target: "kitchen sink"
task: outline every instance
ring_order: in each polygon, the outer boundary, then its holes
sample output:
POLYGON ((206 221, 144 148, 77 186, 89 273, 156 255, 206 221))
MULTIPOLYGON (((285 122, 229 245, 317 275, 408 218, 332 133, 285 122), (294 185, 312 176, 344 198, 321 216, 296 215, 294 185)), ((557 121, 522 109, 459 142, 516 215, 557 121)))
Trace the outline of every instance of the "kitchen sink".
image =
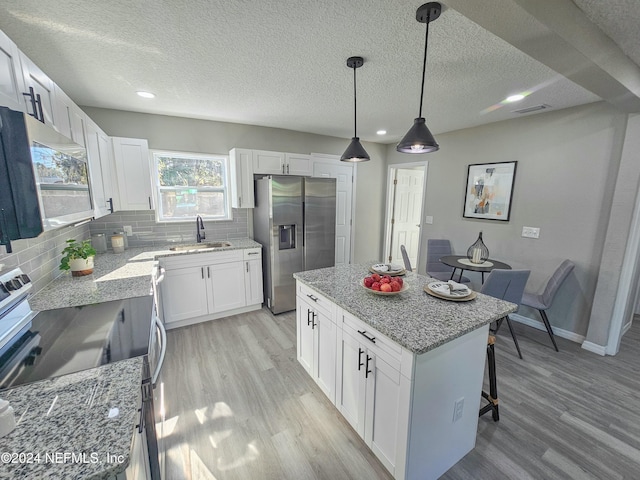
POLYGON ((187 251, 205 249, 216 248, 229 247, 233 245, 229 242, 225 241, 220 242, 200 243, 186 245, 182 245, 169 248, 170 251, 187 251))

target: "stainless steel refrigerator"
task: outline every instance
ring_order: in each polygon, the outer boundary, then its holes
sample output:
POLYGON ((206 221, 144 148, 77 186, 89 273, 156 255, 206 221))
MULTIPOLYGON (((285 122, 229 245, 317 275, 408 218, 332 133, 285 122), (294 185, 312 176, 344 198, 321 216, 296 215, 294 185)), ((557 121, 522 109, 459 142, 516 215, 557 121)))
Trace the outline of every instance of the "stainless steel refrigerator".
POLYGON ((336 179, 287 176, 268 176, 256 181, 256 206, 254 210, 254 239, 263 245, 263 256, 264 296, 266 304, 275 314, 296 309, 295 281, 292 274, 296 272, 333 266, 335 262, 336 184, 336 179))

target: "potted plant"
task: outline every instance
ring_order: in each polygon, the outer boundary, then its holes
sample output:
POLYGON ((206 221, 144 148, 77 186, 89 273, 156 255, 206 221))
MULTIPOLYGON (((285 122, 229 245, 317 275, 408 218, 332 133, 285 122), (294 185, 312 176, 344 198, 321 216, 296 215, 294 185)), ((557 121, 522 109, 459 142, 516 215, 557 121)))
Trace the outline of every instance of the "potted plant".
POLYGON ((65 256, 61 257, 60 270, 71 270, 72 276, 83 276, 93 273, 94 263, 94 258, 96 251, 92 246, 89 240, 85 240, 79 243, 74 239, 70 239, 66 241, 67 245, 61 253, 65 256))

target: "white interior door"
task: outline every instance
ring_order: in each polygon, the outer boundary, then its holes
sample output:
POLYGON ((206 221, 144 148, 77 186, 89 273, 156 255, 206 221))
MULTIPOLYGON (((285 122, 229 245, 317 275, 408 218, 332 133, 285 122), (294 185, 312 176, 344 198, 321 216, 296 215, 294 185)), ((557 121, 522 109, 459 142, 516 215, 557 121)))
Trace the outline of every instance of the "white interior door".
POLYGON ((336 178, 337 182, 336 215, 336 232, 335 265, 350 264, 351 254, 351 222, 352 216, 353 166, 342 163, 322 162, 315 159, 313 167, 313 176, 317 177, 336 178))
POLYGON ((390 254, 391 261, 402 262, 402 256, 400 250, 400 245, 405 245, 412 266, 417 267, 422 213, 422 206, 424 179, 424 169, 409 169, 397 168, 395 172, 395 179, 393 199, 391 242, 390 254))

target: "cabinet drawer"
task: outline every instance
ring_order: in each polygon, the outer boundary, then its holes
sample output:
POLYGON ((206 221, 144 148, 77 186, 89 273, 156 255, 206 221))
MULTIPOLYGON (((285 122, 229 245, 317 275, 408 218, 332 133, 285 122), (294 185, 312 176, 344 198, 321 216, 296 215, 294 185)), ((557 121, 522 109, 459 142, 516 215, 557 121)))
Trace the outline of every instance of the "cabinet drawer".
POLYGON ((262 249, 261 247, 257 247, 255 248, 251 248, 243 250, 243 256, 244 260, 249 260, 257 258, 261 258, 262 254, 262 249))
POLYGON ((350 333, 354 338, 358 338, 365 343, 388 363, 395 368, 399 370, 402 357, 402 347, 392 340, 380 333, 374 328, 345 311, 343 311, 342 319, 343 323, 342 328, 350 333))
POLYGON ((306 302, 321 311, 334 322, 334 317, 333 313, 335 304, 312 288, 308 287, 300 282, 296 282, 298 286, 297 291, 297 295, 301 297, 306 302))

